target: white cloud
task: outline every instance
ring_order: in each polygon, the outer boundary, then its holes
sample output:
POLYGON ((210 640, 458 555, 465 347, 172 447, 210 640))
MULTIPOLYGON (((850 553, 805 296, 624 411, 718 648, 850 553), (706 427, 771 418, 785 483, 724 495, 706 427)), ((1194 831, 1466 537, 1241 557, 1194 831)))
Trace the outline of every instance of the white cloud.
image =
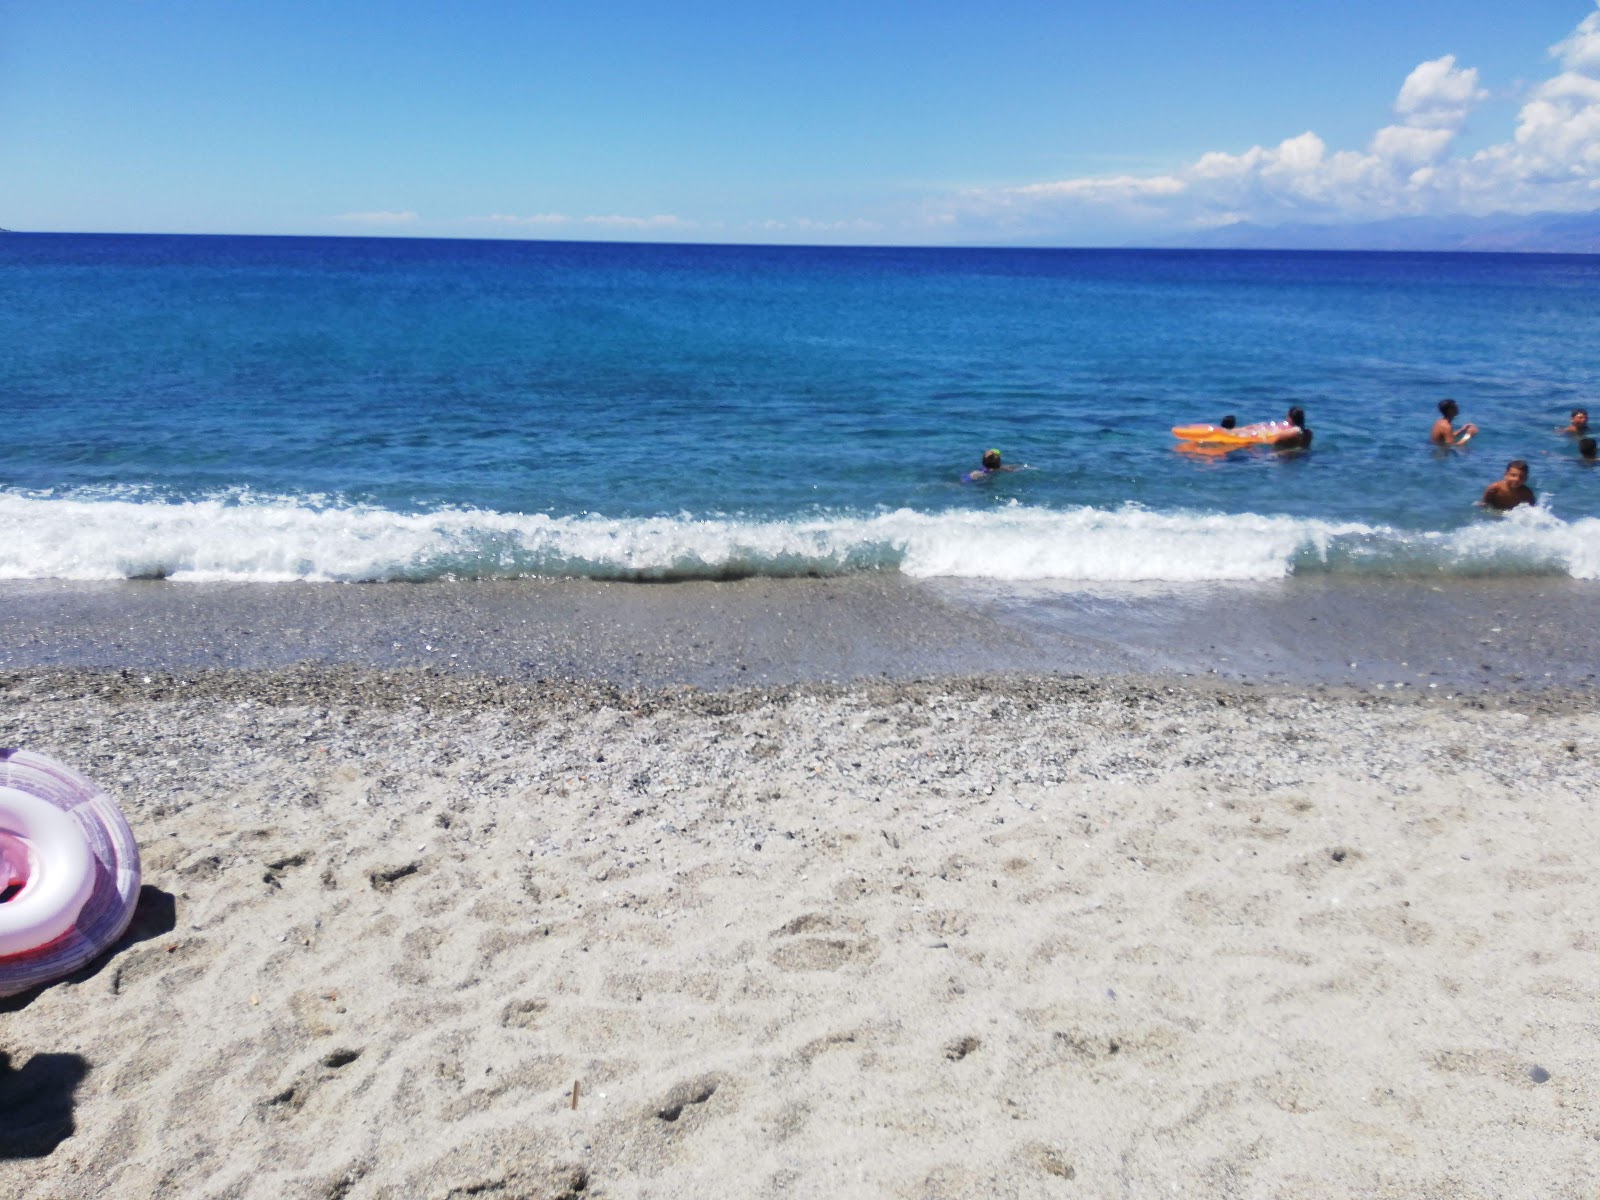
POLYGON ((1379 130, 1371 144, 1371 152, 1380 159, 1397 165, 1408 164, 1423 164, 1436 161, 1456 135, 1454 130, 1422 128, 1407 126, 1390 126, 1379 130))
POLYGON ((412 224, 418 220, 418 214, 413 211, 373 211, 371 212, 353 212, 340 214, 333 219, 343 222, 376 226, 395 226, 412 224))
POLYGON ((652 230, 686 228, 694 224, 674 215, 662 214, 644 217, 617 215, 571 215, 551 212, 526 215, 496 214, 471 219, 476 221, 508 226, 535 227, 594 227, 633 230, 652 230))
POLYGON ((1451 150, 1474 107, 1488 97, 1475 70, 1447 55, 1421 63, 1404 79, 1393 105, 1395 122, 1376 131, 1364 150, 1332 150, 1311 130, 1269 146, 1254 146, 1241 153, 1212 150, 1177 170, 1151 176, 1090 176, 1001 188, 973 189, 955 194, 930 221, 1028 234, 1099 224, 1211 227, 1243 221, 1255 222, 1368 220, 1408 214, 1575 211, 1600 207, 1600 13, 1595 11, 1549 51, 1564 69, 1535 88, 1522 105, 1512 137, 1468 156, 1451 150))
POLYGON ((1026 198, 1066 196, 1097 200, 1111 200, 1130 199, 1150 195, 1172 195, 1184 190, 1184 182, 1170 176, 1138 177, 1124 175, 1112 177, 1094 177, 1028 185, 1012 189, 1016 196, 1026 198))
POLYGON ((1571 71, 1600 70, 1600 13, 1594 13, 1585 18, 1568 37, 1550 48, 1550 53, 1561 60, 1564 67, 1571 71))
POLYGON ((851 218, 832 220, 817 219, 803 216, 785 220, 771 219, 750 223, 746 228, 775 233, 791 232, 812 233, 850 233, 865 234, 880 231, 885 227, 880 222, 864 218, 851 218))
POLYGON ((1426 128, 1458 128, 1473 105, 1488 95, 1477 86, 1476 69, 1457 69, 1453 55, 1446 56, 1419 64, 1404 81, 1394 106, 1395 111, 1408 125, 1426 128))

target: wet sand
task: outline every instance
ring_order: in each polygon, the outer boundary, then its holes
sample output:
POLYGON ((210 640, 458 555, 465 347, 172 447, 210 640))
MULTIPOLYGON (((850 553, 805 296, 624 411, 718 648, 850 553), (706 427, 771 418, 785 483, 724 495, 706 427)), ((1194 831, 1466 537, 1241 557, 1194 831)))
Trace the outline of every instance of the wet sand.
POLYGON ((908 580, 893 574, 865 574, 833 579, 770 579, 657 585, 566 580, 363 585, 13 582, 0 584, 0 668, 51 666, 190 670, 206 667, 278 667, 298 662, 381 667, 431 667, 452 673, 533 680, 560 678, 654 687, 682 684, 716 688, 877 678, 896 680, 1005 673, 1214 675, 1220 678, 1288 683, 1513 688, 1593 685, 1598 667, 1586 644, 1600 585, 1561 579, 1421 581, 1310 578, 1258 584, 1073 586, 908 580))

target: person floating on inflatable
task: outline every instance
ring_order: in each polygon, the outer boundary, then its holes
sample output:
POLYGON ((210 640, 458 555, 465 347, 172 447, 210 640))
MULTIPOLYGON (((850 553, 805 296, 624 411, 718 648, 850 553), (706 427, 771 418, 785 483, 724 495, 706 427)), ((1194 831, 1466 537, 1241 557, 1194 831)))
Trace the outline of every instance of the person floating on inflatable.
POLYGON ((981 468, 962 476, 961 482, 981 482, 998 473, 1005 472, 1013 472, 1023 469, 1019 467, 1002 465, 1002 456, 998 449, 991 448, 985 451, 982 457, 981 468))
POLYGON ((1306 415, 1301 407, 1291 407, 1287 414, 1288 424, 1293 427, 1273 438, 1270 444, 1274 450, 1281 451, 1310 450, 1314 434, 1306 425, 1306 415))
POLYGON ((1288 420, 1260 422, 1239 427, 1231 413, 1218 424, 1194 424, 1173 427, 1172 433, 1182 444, 1178 449, 1212 455, 1252 446, 1265 446, 1281 450, 1308 449, 1311 443, 1311 433, 1304 425, 1304 411, 1298 408, 1291 408, 1288 420))
POLYGON ((1521 505, 1533 506, 1537 504, 1535 493, 1528 485, 1529 469, 1526 461, 1518 459, 1508 463, 1503 478, 1486 488, 1479 502, 1481 506, 1498 511, 1507 511, 1521 505))
POLYGON ((1458 428, 1453 423, 1460 410, 1456 402, 1449 398, 1439 401, 1438 410, 1441 415, 1434 423, 1430 432, 1430 441, 1435 445, 1443 447, 1453 447, 1465 445, 1479 430, 1475 424, 1467 423, 1458 428))

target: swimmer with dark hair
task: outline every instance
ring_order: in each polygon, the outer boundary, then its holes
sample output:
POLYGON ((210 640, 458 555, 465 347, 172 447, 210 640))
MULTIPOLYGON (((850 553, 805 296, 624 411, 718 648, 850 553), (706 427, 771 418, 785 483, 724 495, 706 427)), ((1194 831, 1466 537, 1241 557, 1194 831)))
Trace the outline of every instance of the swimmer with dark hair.
POLYGON ((1002 464, 1002 457, 999 450, 991 448, 985 451, 982 457, 980 469, 962 476, 962 482, 980 482, 995 474, 1003 472, 1013 472, 1023 469, 1015 466, 1006 466, 1002 464))
POLYGON ((1591 464, 1600 459, 1600 446, 1594 437, 1583 437, 1578 443, 1578 448, 1581 460, 1591 464))
POLYGON ((1235 428, 1237 423, 1235 415, 1231 413, 1222 417, 1219 423, 1220 428, 1226 430, 1231 430, 1235 428))
POLYGON ((1273 440, 1271 444, 1272 448, 1278 451, 1301 450, 1309 450, 1312 444, 1313 432, 1306 425, 1306 415, 1301 407, 1291 407, 1287 414, 1287 421, 1294 426, 1294 430, 1283 434, 1273 440))
POLYGON ((1457 429, 1453 423, 1455 418, 1459 413, 1459 406, 1452 398, 1439 401, 1438 410, 1441 415, 1433 424, 1430 434, 1430 440, 1433 444, 1444 447, 1462 446, 1479 431, 1477 426, 1469 422, 1457 429))
POLYGON ((1557 429, 1558 433, 1581 438, 1588 434, 1588 414, 1586 409, 1576 408, 1570 412, 1570 423, 1566 426, 1557 429))
POLYGON ((1528 485, 1529 469, 1526 461, 1518 459, 1508 463, 1503 478, 1486 488, 1479 502, 1481 506, 1498 511, 1507 511, 1521 505, 1536 506, 1536 495, 1528 485))

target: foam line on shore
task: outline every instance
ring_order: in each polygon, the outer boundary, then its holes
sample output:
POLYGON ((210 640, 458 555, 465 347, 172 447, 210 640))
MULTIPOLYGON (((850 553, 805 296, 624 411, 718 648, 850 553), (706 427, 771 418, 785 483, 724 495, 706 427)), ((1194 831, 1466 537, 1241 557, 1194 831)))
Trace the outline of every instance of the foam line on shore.
POLYGON ((976 510, 820 513, 783 519, 685 513, 644 517, 531 514, 460 508, 407 512, 322 498, 229 494, 188 501, 164 501, 125 491, 105 495, 0 493, 0 579, 100 580, 154 578, 202 582, 363 582, 558 577, 628 580, 676 580, 847 574, 871 570, 897 571, 913 578, 1187 582, 1264 581, 1311 573, 1471 576, 1545 574, 1600 579, 1600 520, 1563 521, 1543 511, 1525 510, 1447 530, 1407 531, 1385 526, 1282 515, 1157 512, 1134 506, 1058 510, 1018 505, 976 510))

